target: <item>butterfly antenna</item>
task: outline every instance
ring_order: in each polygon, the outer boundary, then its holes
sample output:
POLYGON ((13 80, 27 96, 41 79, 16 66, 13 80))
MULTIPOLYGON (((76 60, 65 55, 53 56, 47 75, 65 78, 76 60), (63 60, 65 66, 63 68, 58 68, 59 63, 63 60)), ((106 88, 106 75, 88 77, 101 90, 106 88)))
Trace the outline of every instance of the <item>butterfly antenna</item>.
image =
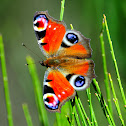
MULTIPOLYGON (((23 43, 22 42, 22 46, 23 46, 31 52, 38 57, 42 59, 43 62, 43 59, 38 55, 29 48, 23 43)), ((26 65, 27 65, 27 64, 26 63, 26 65)), ((29 64, 28 63, 28 65, 29 65, 29 64)))

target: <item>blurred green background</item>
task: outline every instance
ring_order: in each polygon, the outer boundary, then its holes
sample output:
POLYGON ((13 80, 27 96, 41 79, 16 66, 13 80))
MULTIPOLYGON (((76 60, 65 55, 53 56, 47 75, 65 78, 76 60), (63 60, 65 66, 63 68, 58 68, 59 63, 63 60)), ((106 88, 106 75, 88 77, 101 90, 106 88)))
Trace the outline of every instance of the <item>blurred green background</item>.
MULTIPOLYGON (((32 23, 35 11, 43 11, 48 10, 49 14, 56 19, 59 19, 60 12, 60 8, 61 0, 0 0, 0 33, 2 34, 5 48, 6 60, 8 77, 9 81, 9 85, 12 107, 14 123, 15 126, 27 126, 22 107, 23 102, 28 104, 33 123, 35 126, 39 126, 39 122, 37 110, 35 102, 34 92, 32 83, 27 66, 23 65, 26 63, 26 56, 29 55, 33 57, 37 63, 41 59, 37 57, 22 46, 22 42, 28 46, 32 50, 41 57, 44 58, 38 46, 36 37, 35 36, 32 23)), ((118 65, 123 87, 126 93, 126 84, 125 86, 126 78, 126 70, 125 66, 126 62, 125 56, 126 56, 126 19, 126 0, 92 0, 66 0, 65 5, 64 19, 63 19, 66 24, 68 29, 70 29, 70 24, 72 23, 74 28, 82 33, 86 37, 91 39, 90 43, 93 50, 92 54, 92 58, 95 63, 95 70, 97 77, 97 81, 98 81, 104 96, 106 98, 103 69, 102 64, 101 47, 99 37, 102 25, 102 21, 103 13, 106 14, 110 32, 113 44, 118 65)), ((124 110, 117 80, 113 62, 111 57, 110 50, 107 38, 106 33, 104 34, 106 53, 108 70, 112 75, 116 92, 119 99, 120 106, 122 109, 122 113, 126 122, 124 110)), ((4 91, 1 68, 0 66, 0 126, 6 126, 7 124, 4 91)), ((107 121, 99 104, 95 95, 94 94, 95 92, 91 84, 92 101, 97 120, 100 126, 104 125, 108 125, 107 121)), ((90 115, 87 100, 86 91, 82 91, 78 93, 80 97, 89 117, 90 115)), ((41 64, 36 63, 39 77, 41 82, 43 82, 44 73, 46 69, 40 65, 41 64)), ((119 119, 113 103, 113 112, 115 121, 117 125, 121 125, 119 119)), ((49 120, 50 122, 50 126, 55 122, 55 113, 48 113, 49 120)))

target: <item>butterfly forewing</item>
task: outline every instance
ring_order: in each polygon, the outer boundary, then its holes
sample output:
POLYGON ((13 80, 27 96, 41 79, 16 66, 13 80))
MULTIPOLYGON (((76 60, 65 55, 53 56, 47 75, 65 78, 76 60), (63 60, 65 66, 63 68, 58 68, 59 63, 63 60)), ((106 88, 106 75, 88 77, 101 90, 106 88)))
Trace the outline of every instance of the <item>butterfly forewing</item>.
POLYGON ((62 22, 58 21, 54 19, 48 15, 47 11, 45 12, 41 11, 43 12, 37 12, 35 15, 33 23, 33 27, 35 31, 35 32, 37 38, 40 49, 43 51, 47 58, 48 57, 49 57, 56 54, 58 50, 59 49, 63 39, 64 35, 66 31, 65 27, 62 22))

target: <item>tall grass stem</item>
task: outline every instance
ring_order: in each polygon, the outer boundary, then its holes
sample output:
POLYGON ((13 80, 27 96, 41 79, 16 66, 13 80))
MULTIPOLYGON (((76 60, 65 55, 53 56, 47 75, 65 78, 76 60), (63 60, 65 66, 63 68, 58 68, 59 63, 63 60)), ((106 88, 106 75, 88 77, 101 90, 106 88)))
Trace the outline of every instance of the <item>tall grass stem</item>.
POLYGON ((109 31, 107 23, 106 17, 107 16, 103 15, 106 29, 107 34, 110 47, 111 51, 112 58, 114 63, 117 76, 117 78, 119 85, 122 97, 124 104, 125 109, 126 107, 126 100, 124 91, 122 85, 119 72, 117 62, 116 60, 114 51, 112 42, 109 31))
POLYGON ((63 19, 64 12, 65 0, 62 0, 61 2, 61 6, 60 17, 60 21, 64 20, 63 19))
POLYGON ((4 46, 3 42, 2 35, 0 35, 0 53, 1 65, 3 78, 4 86, 5 99, 7 112, 8 125, 11 126, 13 126, 13 119, 12 114, 11 103, 9 89, 8 80, 6 66, 5 55, 4 50, 4 46))
POLYGON ((106 89, 106 93, 107 97, 108 106, 112 114, 112 109, 111 98, 110 89, 108 77, 107 66, 106 60, 105 49, 104 41, 103 37, 104 27, 104 18, 102 24, 102 29, 100 35, 101 48, 102 52, 103 65, 104 75, 104 80, 106 89))
POLYGON ((28 126, 33 126, 30 114, 28 108, 27 104, 24 104, 22 105, 25 116, 27 123, 28 126))
POLYGON ((43 95, 41 86, 37 73, 36 68, 34 62, 34 60, 29 56, 27 56, 26 59, 28 64, 31 64, 29 65, 28 65, 29 71, 32 78, 34 90, 36 103, 38 109, 39 117, 39 118, 41 125, 48 126, 48 119, 47 115, 43 101, 42 93, 43 95))
POLYGON ((118 114, 119 118, 121 122, 122 126, 125 126, 123 117, 122 116, 119 104, 115 91, 112 78, 111 79, 111 74, 109 72, 109 78, 111 86, 111 87, 113 94, 113 98, 114 96, 113 100, 115 104, 118 114))

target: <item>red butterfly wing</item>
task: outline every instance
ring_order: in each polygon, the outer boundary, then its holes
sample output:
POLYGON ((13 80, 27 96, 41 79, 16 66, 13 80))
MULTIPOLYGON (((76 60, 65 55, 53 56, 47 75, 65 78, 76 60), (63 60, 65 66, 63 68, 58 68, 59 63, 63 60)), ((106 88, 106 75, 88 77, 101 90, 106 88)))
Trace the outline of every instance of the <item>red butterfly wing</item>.
POLYGON ((65 27, 63 24, 63 22, 58 21, 54 19, 48 15, 47 10, 46 12, 40 11, 42 12, 37 12, 34 17, 33 25, 37 39, 38 39, 38 43, 40 48, 44 53, 47 57, 54 55, 56 55, 57 52, 60 47, 61 44, 65 33, 66 32, 65 27))
POLYGON ((43 97, 46 108, 51 111, 55 111, 60 112, 61 106, 68 100, 74 97, 75 95, 75 91, 73 87, 71 86, 69 82, 62 73, 57 70, 48 69, 48 72, 46 72, 44 80, 44 93, 43 97))

